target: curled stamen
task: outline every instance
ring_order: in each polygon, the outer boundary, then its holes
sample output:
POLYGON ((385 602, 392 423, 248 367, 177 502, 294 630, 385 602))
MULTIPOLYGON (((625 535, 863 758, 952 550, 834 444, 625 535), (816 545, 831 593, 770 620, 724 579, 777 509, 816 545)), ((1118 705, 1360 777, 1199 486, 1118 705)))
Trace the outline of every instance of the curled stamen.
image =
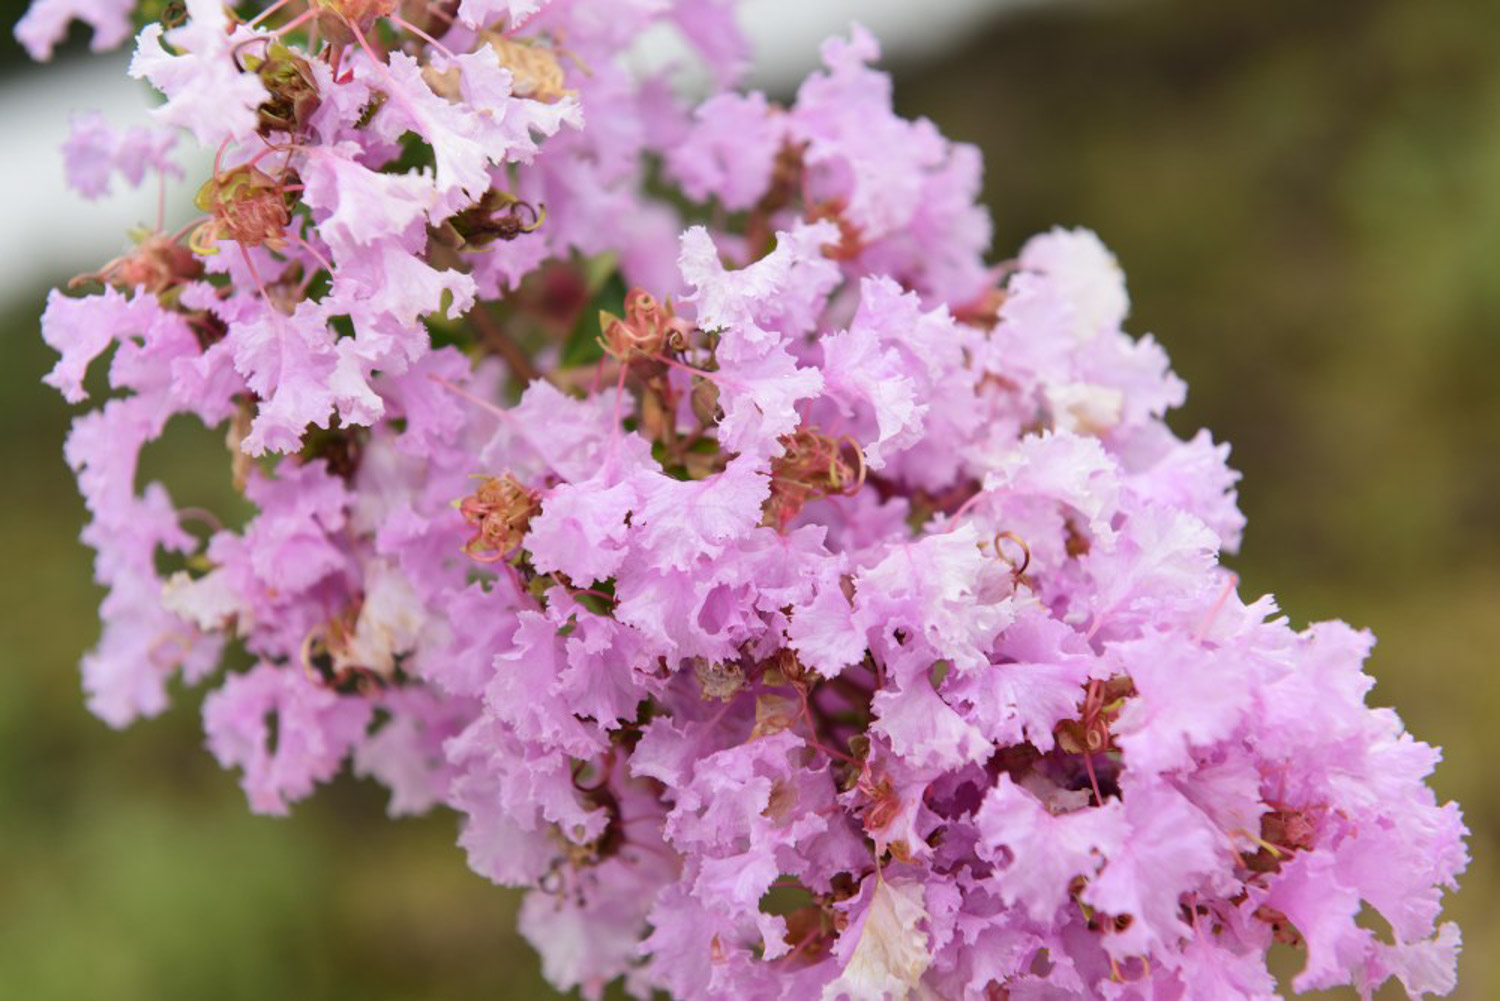
POLYGON ((578 595, 588 595, 602 600, 611 605, 617 604, 619 599, 614 595, 592 588, 580 588, 572 586, 556 573, 551 573, 547 576, 577 602, 578 595))
POLYGON ((184 25, 188 19, 188 10, 183 0, 168 0, 159 19, 161 26, 166 29, 171 29, 184 25))
POLYGON ((514 208, 518 211, 524 210, 531 215, 531 223, 522 224, 521 231, 527 233, 533 232, 542 225, 546 218, 546 211, 545 204, 539 203, 536 207, 525 201, 517 201, 514 208))
POLYGON ((212 219, 205 219, 195 223, 188 240, 188 247, 192 252, 201 256, 210 256, 218 253, 216 230, 212 219))
MULTIPOLYGON (((252 68, 243 64, 240 59, 240 54, 242 50, 251 45, 262 44, 269 48, 273 41, 270 36, 259 35, 240 40, 231 49, 231 57, 237 70, 242 73, 253 72, 252 68)), ((277 4, 263 12, 255 19, 258 20, 290 0, 281 0, 277 4)), ((247 26, 253 26, 255 21, 247 22, 247 26)))
POLYGON ((176 511, 179 521, 195 521, 207 527, 215 533, 223 531, 224 527, 223 522, 212 512, 202 507, 182 507, 176 511))
POLYGON ((584 794, 596 793, 605 788, 608 783, 610 775, 614 768, 615 753, 612 747, 607 753, 603 762, 597 766, 598 776, 597 781, 589 786, 584 784, 579 781, 587 771, 594 766, 593 762, 585 761, 578 761, 572 771, 571 779, 575 789, 584 794))
POLYGON ((538 230, 546 220, 546 205, 534 205, 502 190, 491 188, 472 205, 450 217, 434 230, 434 236, 446 245, 465 252, 480 252, 491 250, 496 241, 508 242, 538 230))
POLYGON ((1003 530, 996 533, 992 542, 996 557, 1004 562, 1012 568, 1012 575, 1018 580, 1024 577, 1031 560, 1031 553, 1028 545, 1021 537, 1008 530, 1003 530), (1005 553, 1001 545, 1001 541, 1009 541, 1020 547, 1022 553, 1019 565, 1005 553))
POLYGON ((783 454, 772 462, 771 491, 766 503, 765 515, 769 524, 783 530, 808 501, 835 496, 850 496, 863 486, 866 467, 862 451, 851 436, 832 438, 807 428, 803 428, 781 439, 783 454), (855 458, 852 463, 844 454, 846 446, 853 450, 855 458))
POLYGON ((849 433, 840 437, 839 441, 848 445, 856 459, 858 468, 855 476, 851 481, 849 485, 843 492, 843 496, 852 496, 858 493, 864 486, 867 474, 867 466, 863 452, 857 441, 849 433))
POLYGON ((322 678, 321 673, 314 664, 315 659, 327 655, 326 626, 319 625, 310 630, 304 637, 299 649, 300 661, 305 675, 310 681, 321 683, 322 678))
POLYGON ((646 359, 704 374, 667 357, 667 352, 681 353, 687 349, 692 327, 676 316, 670 299, 660 302, 642 289, 634 289, 626 297, 624 318, 605 311, 600 312, 601 335, 598 341, 606 353, 622 361, 646 359))

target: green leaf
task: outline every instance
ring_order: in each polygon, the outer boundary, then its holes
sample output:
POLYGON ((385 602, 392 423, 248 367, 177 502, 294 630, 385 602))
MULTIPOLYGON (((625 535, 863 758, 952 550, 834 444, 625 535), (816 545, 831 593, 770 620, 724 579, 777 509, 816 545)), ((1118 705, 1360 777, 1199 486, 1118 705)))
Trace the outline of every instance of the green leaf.
MULTIPOLYGON (((592 297, 588 305, 581 310, 578 320, 565 343, 559 359, 559 366, 564 369, 590 366, 598 363, 603 356, 603 351, 598 339, 600 334, 599 317, 601 312, 623 314, 627 289, 618 270, 611 270, 601 280, 595 277, 601 258, 592 258, 584 265, 592 297)), ((614 268, 613 255, 604 255, 610 268, 614 268)))

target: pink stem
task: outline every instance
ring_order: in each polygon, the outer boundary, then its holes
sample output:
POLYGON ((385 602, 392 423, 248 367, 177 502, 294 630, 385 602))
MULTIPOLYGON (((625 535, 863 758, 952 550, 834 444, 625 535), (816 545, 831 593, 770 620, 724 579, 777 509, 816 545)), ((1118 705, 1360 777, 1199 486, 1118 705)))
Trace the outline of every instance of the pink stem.
POLYGON ((510 421, 513 417, 508 411, 467 391, 461 387, 442 377, 429 373, 428 378, 458 396, 490 412, 503 421, 510 421))
POLYGON ((310 9, 279 28, 273 34, 278 38, 296 29, 316 16, 316 10, 310 9))
POLYGON ((275 0, 277 1, 246 23, 246 27, 252 28, 266 18, 292 1, 293 0, 275 0))
POLYGON ((435 48, 450 60, 457 59, 454 53, 428 33, 395 14, 390 14, 389 19, 392 23, 424 40, 435 48))
POLYGON ((308 241, 302 237, 293 235, 292 240, 300 245, 316 258, 325 270, 326 269, 332 276, 335 272, 334 266, 308 241))
POLYGON ((1238 584, 1239 580, 1236 574, 1230 573, 1227 581, 1218 598, 1199 625, 1194 638, 1195 643, 1201 644, 1212 625, 1224 607, 1230 594, 1238 584))

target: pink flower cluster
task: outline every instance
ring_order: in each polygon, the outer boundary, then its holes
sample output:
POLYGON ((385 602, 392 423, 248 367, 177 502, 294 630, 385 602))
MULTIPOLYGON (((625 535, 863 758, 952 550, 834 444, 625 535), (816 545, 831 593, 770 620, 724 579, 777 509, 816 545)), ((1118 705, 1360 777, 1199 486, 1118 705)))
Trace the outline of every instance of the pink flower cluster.
MULTIPOLYGON (((497 883, 530 887, 519 921, 553 984, 594 996, 617 977, 635 994, 696 998, 1267 999, 1279 996, 1265 956, 1276 940, 1304 950, 1296 991, 1398 979, 1414 999, 1451 989, 1460 936, 1439 907, 1467 859, 1460 811, 1424 785, 1439 755, 1367 702, 1369 636, 1336 622, 1294 631, 1268 597, 1246 603, 1218 561, 1242 531, 1225 445, 1174 436, 1162 418, 1185 394, 1157 343, 1122 332, 1129 302, 1116 260, 1090 232, 1054 230, 991 268, 978 153, 894 112, 875 41, 860 29, 824 45, 823 63, 786 106, 730 89, 746 53, 728 5, 717 0, 282 1, 245 23, 212 0, 188 0, 185 16, 140 29, 130 70, 164 96, 155 117, 215 153, 188 229, 144 234, 125 254, 48 299, 42 334, 62 357, 46 380, 78 404, 92 363, 108 355, 106 399, 78 417, 65 449, 89 508, 104 630, 82 667, 90 707, 116 727, 163 710, 169 681, 212 682, 203 713, 210 751, 242 776, 252 809, 277 815, 349 764, 390 788, 392 814, 453 808, 471 867, 497 883), (228 433, 223 469, 255 511, 247 520, 175 506, 164 484, 137 485, 140 450, 182 415, 228 433), (648 29, 676 31, 699 51, 722 89, 694 104, 665 75, 631 72, 633 46, 648 29), (227 645, 245 650, 254 666, 217 675, 227 645)), ((68 173, 85 195, 172 171, 172 132, 123 134, 84 116, 67 148, 68 173)), ((17 32, 42 57, 76 15, 107 45, 124 39, 131 5, 115 0, 37 0, 17 32)))

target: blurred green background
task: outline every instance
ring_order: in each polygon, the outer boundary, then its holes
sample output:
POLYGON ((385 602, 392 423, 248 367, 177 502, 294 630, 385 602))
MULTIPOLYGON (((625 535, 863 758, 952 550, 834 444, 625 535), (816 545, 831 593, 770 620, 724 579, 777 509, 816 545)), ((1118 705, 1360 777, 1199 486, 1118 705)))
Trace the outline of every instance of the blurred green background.
MULTIPOLYGON (((1456 998, 1500 997, 1500 926, 1493 844, 1500 832, 1500 787, 1482 769, 1500 749, 1500 680, 1492 669, 1500 638, 1500 275, 1500 4, 1478 0, 1267 0, 1256 4, 1142 0, 1040 9, 997 23, 936 63, 895 67, 900 107, 985 148, 998 258, 1011 255, 1028 234, 1055 224, 1092 226, 1118 254, 1132 283, 1134 332, 1155 332, 1192 390, 1174 425, 1184 434, 1204 424, 1232 443, 1250 529, 1236 567, 1249 594, 1273 591, 1296 623, 1340 616, 1377 632, 1374 702, 1397 705, 1413 733, 1447 749, 1435 788, 1465 805, 1476 859, 1450 908, 1467 941, 1456 998)), ((36 334, 43 289, 24 302, 0 303, 0 470, 0 555, 0 997, 54 1000, 549 998, 533 955, 512 932, 516 899, 466 871, 448 814, 390 823, 378 789, 344 779, 282 821, 250 817, 236 784, 202 750, 195 694, 184 694, 166 717, 114 734, 83 710, 75 662, 97 633, 89 555, 75 540, 84 515, 59 453, 69 413, 38 380, 53 359, 36 334)), ((210 503, 227 488, 209 440, 189 436, 149 457, 183 503, 210 503)), ((11 44, 4 51, 5 73, 22 72, 11 44)))

